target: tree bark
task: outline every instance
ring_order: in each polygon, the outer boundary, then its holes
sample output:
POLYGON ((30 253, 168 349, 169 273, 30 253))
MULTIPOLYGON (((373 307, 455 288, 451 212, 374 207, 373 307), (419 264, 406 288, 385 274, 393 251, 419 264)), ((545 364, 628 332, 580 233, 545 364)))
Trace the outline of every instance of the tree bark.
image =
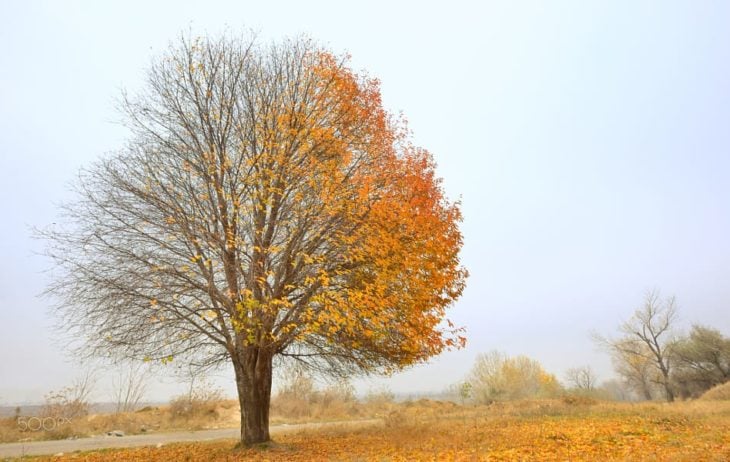
POLYGON ((664 385, 666 398, 667 402, 672 402, 675 400, 675 396, 673 388, 667 376, 665 376, 665 381, 664 385))
POLYGON ((272 379, 272 355, 260 348, 247 348, 242 354, 232 358, 236 377, 241 416, 241 444, 247 446, 270 441, 269 426, 269 413, 272 379))
POLYGON ((657 355, 658 360, 663 379, 663 384, 665 392, 666 402, 672 402, 675 400, 675 396, 672 384, 670 378, 670 374, 669 365, 665 364, 665 359, 661 355, 657 355))
POLYGON ((642 389, 642 392, 644 396, 645 400, 649 401, 653 400, 653 396, 652 395, 650 386, 644 381, 643 380, 641 385, 642 389))

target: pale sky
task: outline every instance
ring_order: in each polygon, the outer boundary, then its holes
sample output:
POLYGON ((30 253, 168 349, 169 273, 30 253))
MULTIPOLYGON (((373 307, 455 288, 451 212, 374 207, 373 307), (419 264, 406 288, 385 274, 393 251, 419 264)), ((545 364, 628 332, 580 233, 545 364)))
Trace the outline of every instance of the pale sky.
MULTIPOLYGON (((119 148, 128 134, 119 124, 114 102, 122 89, 139 89, 146 66, 185 30, 198 34, 255 29, 263 41, 305 33, 336 51, 351 53, 353 66, 381 79, 385 107, 408 117, 415 142, 433 152, 448 195, 463 202, 464 263, 471 273, 464 295, 450 312, 450 318, 467 328, 468 346, 388 379, 357 381, 360 391, 383 385, 398 393, 438 391, 464 377, 478 353, 496 349, 532 357, 560 379, 569 367, 591 365, 603 381, 613 376, 609 359, 589 339, 591 330, 609 334, 640 305, 645 290, 655 288, 678 299, 683 329, 696 322, 730 332, 730 3, 719 1, 645 1, 357 2, 182 2, 0 1, 0 258, 0 404, 40 401, 45 393, 68 383, 79 371, 59 346, 48 309, 51 301, 37 297, 47 282, 43 272, 51 263, 35 254, 43 245, 30 237, 30 227, 47 225, 57 220, 57 203, 70 198, 68 186, 78 171, 106 152, 119 148)), ((166 399, 176 386, 166 381, 152 385, 148 399, 166 399)), ((231 377, 226 370, 218 380, 233 394, 231 377)), ((95 398, 110 399, 102 385, 95 398)))

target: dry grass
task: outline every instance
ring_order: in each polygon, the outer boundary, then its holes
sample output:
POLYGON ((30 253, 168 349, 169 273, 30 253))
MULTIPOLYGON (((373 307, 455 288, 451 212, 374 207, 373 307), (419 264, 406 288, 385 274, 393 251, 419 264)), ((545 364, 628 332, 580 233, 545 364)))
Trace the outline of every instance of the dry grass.
POLYGON ((103 434, 110 431, 119 430, 128 434, 180 430, 195 430, 215 428, 237 427, 240 422, 238 403, 233 400, 222 400, 202 403, 194 403, 187 407, 174 402, 170 406, 156 407, 147 407, 135 412, 71 417, 70 423, 64 422, 59 425, 54 425, 54 421, 49 420, 49 427, 57 427, 47 431, 21 431, 16 418, 0 418, 0 442, 28 441, 41 440, 75 438, 103 434))
POLYGON ((271 408, 271 424, 290 423, 323 422, 381 417, 399 406, 393 402, 392 397, 368 397, 364 401, 356 400, 353 396, 340 394, 330 388, 312 393, 298 394, 280 394, 272 399, 271 408))
MULTIPOLYGON (((234 428, 240 426, 240 413, 237 401, 220 399, 198 399, 190 400, 184 397, 173 399, 169 406, 147 407, 135 412, 71 417, 70 423, 64 423, 49 431, 21 431, 15 418, 0 418, 0 443, 7 442, 76 438, 102 434, 114 430, 120 430, 129 435, 135 434, 181 430, 195 430, 221 428, 234 428)), ((357 401, 352 397, 343 397, 325 390, 304 396, 292 395, 279 395, 272 400, 271 413, 271 424, 340 421, 384 416, 399 406, 386 398, 364 402, 357 401)))
POLYGON ((421 400, 396 406, 385 418, 383 424, 361 429, 346 428, 323 430, 309 430, 277 437, 276 443, 258 449, 236 450, 233 441, 171 445, 162 447, 103 451, 41 459, 64 461, 169 461, 241 461, 245 460, 270 461, 350 460, 357 461, 454 460, 459 461, 485 460, 496 461, 530 460, 551 461, 603 461, 607 460, 636 461, 730 461, 730 403, 713 403, 693 402, 666 404, 573 403, 562 400, 523 401, 476 407, 464 407, 436 401, 421 400))

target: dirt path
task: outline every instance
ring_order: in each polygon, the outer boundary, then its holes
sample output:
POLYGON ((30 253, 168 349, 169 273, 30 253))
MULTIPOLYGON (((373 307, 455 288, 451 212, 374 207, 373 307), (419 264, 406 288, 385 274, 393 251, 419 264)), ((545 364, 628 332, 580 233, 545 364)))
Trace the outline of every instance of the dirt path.
MULTIPOLYGON (((0 444, 0 458, 13 458, 34 455, 44 455, 110 448, 121 448, 173 443, 225 439, 236 439, 240 437, 240 430, 236 428, 224 429, 173 432, 152 434, 134 435, 119 437, 106 435, 72 440, 55 440, 0 444)), ((307 429, 314 429, 345 425, 350 426, 364 426, 379 423, 380 419, 368 419, 337 422, 271 425, 270 430, 272 435, 307 429)))

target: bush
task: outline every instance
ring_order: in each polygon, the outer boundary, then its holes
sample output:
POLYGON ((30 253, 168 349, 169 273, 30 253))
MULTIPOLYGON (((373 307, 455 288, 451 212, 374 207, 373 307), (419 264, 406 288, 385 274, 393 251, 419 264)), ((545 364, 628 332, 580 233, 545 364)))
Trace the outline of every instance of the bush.
POLYGON ((208 381, 202 381, 186 394, 175 397, 170 401, 170 412, 173 417, 189 419, 194 416, 210 415, 217 418, 218 414, 217 409, 224 400, 224 395, 222 390, 213 386, 208 381))
POLYGON ((561 396, 561 401, 565 404, 571 406, 590 406, 596 404, 597 400, 587 394, 583 393, 577 393, 579 394, 572 393, 561 396))
POLYGON ((700 398, 701 400, 716 401, 726 401, 730 400, 730 382, 722 384, 712 388, 703 394, 700 398))
POLYGON ((540 397, 541 398, 558 396, 562 389, 556 377, 552 374, 546 372, 538 362, 524 356, 519 356, 511 358, 497 351, 479 355, 467 381, 472 384, 472 396, 477 403, 486 404, 497 401, 540 397))
POLYGON ((380 405, 392 403, 395 399, 395 395, 387 388, 384 387, 376 390, 370 390, 365 398, 365 401, 370 404, 380 405))
POLYGON ((320 393, 320 400, 324 406, 335 403, 351 403, 356 401, 354 388, 348 381, 339 381, 329 385, 323 390, 320 393))
POLYGON ((78 378, 70 385, 56 391, 52 391, 45 396, 46 402, 41 412, 43 416, 58 418, 66 418, 70 419, 88 415, 90 406, 89 397, 95 384, 95 379, 92 373, 86 373, 85 375, 78 378))
POLYGON ((301 368, 293 368, 284 375, 284 382, 279 391, 272 399, 271 408, 271 413, 283 417, 291 419, 314 418, 339 418, 353 416, 359 414, 353 386, 348 382, 344 380, 332 383, 322 389, 318 389, 311 375, 301 368))

